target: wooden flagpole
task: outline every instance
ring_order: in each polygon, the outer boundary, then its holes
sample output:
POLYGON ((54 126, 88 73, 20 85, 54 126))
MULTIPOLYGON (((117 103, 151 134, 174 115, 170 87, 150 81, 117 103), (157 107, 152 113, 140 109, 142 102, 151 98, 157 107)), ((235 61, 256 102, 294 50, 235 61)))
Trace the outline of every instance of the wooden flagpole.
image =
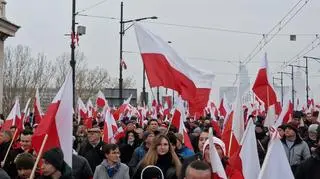
POLYGON ((10 150, 12 146, 18 132, 18 129, 16 128, 13 136, 9 146, 6 152, 6 154, 3 161, 1 163, 2 168, 5 164, 7 158, 10 150))
POLYGON ((43 152, 44 147, 48 138, 48 134, 46 134, 41 145, 40 151, 39 152, 35 163, 33 167, 32 172, 29 179, 34 179, 36 170, 37 168, 37 166, 39 162, 43 152))

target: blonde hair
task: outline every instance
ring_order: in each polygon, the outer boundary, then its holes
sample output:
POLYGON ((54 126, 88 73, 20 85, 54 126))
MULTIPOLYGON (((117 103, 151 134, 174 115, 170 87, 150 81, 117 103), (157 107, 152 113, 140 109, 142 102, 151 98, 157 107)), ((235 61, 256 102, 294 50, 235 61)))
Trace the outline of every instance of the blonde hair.
POLYGON ((181 163, 177 155, 172 147, 170 142, 167 136, 163 135, 159 135, 153 140, 152 144, 149 149, 144 158, 142 159, 141 164, 142 168, 144 168, 149 165, 156 165, 158 158, 157 148, 160 144, 162 140, 163 139, 167 140, 169 147, 169 151, 167 152, 171 155, 172 159, 172 163, 175 165, 177 177, 180 172, 181 168, 181 163))

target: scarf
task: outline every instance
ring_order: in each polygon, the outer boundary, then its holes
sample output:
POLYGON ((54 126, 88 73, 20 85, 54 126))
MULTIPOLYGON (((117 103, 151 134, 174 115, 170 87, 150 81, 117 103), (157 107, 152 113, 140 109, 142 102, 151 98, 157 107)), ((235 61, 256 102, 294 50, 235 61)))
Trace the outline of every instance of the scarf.
POLYGON ((112 166, 108 164, 108 163, 105 158, 102 163, 102 167, 103 166, 106 168, 108 176, 111 178, 119 171, 121 164, 120 166, 120 162, 119 162, 112 166))

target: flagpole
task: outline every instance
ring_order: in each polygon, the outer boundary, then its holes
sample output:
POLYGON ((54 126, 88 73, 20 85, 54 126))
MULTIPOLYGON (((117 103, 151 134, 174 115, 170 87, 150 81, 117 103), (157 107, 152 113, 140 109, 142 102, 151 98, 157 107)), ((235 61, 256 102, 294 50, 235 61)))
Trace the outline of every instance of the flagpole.
POLYGON ((13 144, 13 143, 18 131, 17 127, 15 130, 15 132, 9 146, 6 152, 6 154, 4 158, 4 159, 1 164, 2 166, 2 168, 5 164, 7 158, 10 150, 13 144))
POLYGON ((229 143, 228 150, 228 157, 230 157, 231 149, 233 136, 233 134, 232 136, 233 130, 231 130, 229 143))
POLYGON ((44 147, 48 138, 48 134, 46 134, 43 141, 41 145, 41 147, 38 154, 36 161, 33 167, 32 172, 29 179, 34 179, 36 170, 37 168, 37 166, 40 160, 41 156, 43 152, 44 147))

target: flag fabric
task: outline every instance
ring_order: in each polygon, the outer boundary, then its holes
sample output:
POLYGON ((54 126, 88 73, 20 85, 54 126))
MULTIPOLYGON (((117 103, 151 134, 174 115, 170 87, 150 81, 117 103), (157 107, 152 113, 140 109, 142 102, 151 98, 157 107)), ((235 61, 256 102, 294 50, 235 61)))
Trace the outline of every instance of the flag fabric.
POLYGON ((112 124, 114 120, 112 115, 109 110, 106 110, 105 113, 104 127, 103 134, 103 141, 106 143, 112 143, 112 138, 114 137, 114 133, 113 129, 112 124))
POLYGON ((9 129, 13 126, 16 126, 19 130, 23 129, 21 117, 20 108, 19 100, 17 97, 16 99, 12 109, 11 110, 8 116, 4 122, 2 126, 2 129, 5 130, 11 130, 9 129))
POLYGON ((73 120, 72 115, 72 77, 71 72, 69 72, 62 86, 50 105, 49 106, 45 115, 36 129, 32 138, 32 142, 33 146, 37 153, 39 152, 41 146, 45 136, 48 135, 47 141, 44 146, 44 152, 52 148, 56 147, 60 147, 64 154, 64 160, 71 168, 72 164, 72 130, 73 126, 72 121, 73 120))
POLYGON ((85 120, 87 119, 87 109, 80 97, 79 97, 77 102, 78 104, 78 123, 80 123, 82 117, 83 120, 85 120))
POLYGON ((201 114, 208 102, 214 76, 213 74, 204 72, 199 70, 192 66, 187 63, 163 40, 158 36, 149 31, 136 22, 135 25, 135 30, 138 43, 143 62, 146 69, 146 72, 150 86, 151 87, 156 87, 161 86, 172 89, 176 91, 181 95, 183 99, 189 102, 189 107, 190 113, 192 116, 195 112, 199 112, 201 114))
POLYGON ((265 53, 263 60, 262 58, 262 63, 257 75, 256 79, 252 88, 252 89, 255 94, 260 100, 264 102, 265 106, 268 107, 276 103, 277 101, 277 97, 274 89, 271 83, 270 82, 270 78, 268 73, 268 69, 267 54, 265 53))
POLYGON ((124 101, 122 105, 115 111, 114 110, 113 116, 115 120, 119 120, 121 115, 122 115, 127 111, 130 109, 130 103, 132 96, 131 94, 128 99, 124 101))
POLYGON ((224 98, 222 98, 220 102, 219 109, 220 115, 224 117, 225 118, 227 114, 227 112, 224 106, 224 98))
POLYGON ((183 138, 185 146, 191 150, 193 150, 193 148, 188 134, 186 128, 184 124, 184 119, 186 118, 185 114, 185 110, 183 104, 183 100, 179 97, 177 102, 177 106, 174 112, 172 119, 172 125, 176 127, 178 129, 178 133, 183 134, 183 138))
POLYGON ((44 114, 43 114, 41 106, 40 101, 39 89, 37 88, 36 87, 36 91, 34 103, 34 122, 35 124, 39 124, 42 119, 42 118, 44 114))
POLYGON ((258 177, 258 179, 278 179, 282 178, 289 179, 294 179, 294 177, 290 166, 284 149, 282 144, 279 138, 275 137, 277 138, 271 139, 265 159, 258 177))
POLYGON ((30 111, 29 106, 31 99, 30 97, 27 102, 23 111, 23 114, 21 114, 22 124, 24 129, 24 125, 27 121, 28 119, 29 121, 27 122, 31 123, 31 122, 29 119, 29 115, 30 111))
MULTIPOLYGON (((224 167, 223 166, 221 162, 221 160, 219 156, 215 146, 214 144, 214 140, 212 128, 210 128, 209 131, 209 136, 208 141, 205 142, 207 143, 209 140, 209 152, 211 164, 212 172, 214 176, 213 178, 227 179, 227 178, 224 167)), ((203 154, 206 147, 206 144, 204 145, 203 154)))
POLYGON ((276 121, 276 112, 275 105, 271 105, 270 107, 269 105, 267 112, 266 117, 264 121, 264 125, 265 127, 269 127, 274 126, 274 125, 276 121))
POLYGON ((102 108, 106 106, 107 104, 107 102, 105 98, 105 96, 99 89, 98 95, 97 93, 96 105, 100 108, 102 108))
POLYGON ((293 105, 291 101, 292 100, 288 100, 285 104, 276 122, 275 127, 277 127, 281 125, 281 124, 285 124, 289 122, 291 120, 293 112, 293 105))
POLYGON ((242 171, 240 168, 245 179, 257 179, 258 176, 260 171, 260 166, 257 148, 257 145, 255 133, 255 126, 252 120, 251 119, 248 123, 247 127, 242 140, 241 143, 241 147, 239 155, 239 157, 241 160, 241 165, 242 171))
POLYGON ((127 69, 127 65, 123 59, 122 58, 121 63, 122 68, 126 70, 127 69))

